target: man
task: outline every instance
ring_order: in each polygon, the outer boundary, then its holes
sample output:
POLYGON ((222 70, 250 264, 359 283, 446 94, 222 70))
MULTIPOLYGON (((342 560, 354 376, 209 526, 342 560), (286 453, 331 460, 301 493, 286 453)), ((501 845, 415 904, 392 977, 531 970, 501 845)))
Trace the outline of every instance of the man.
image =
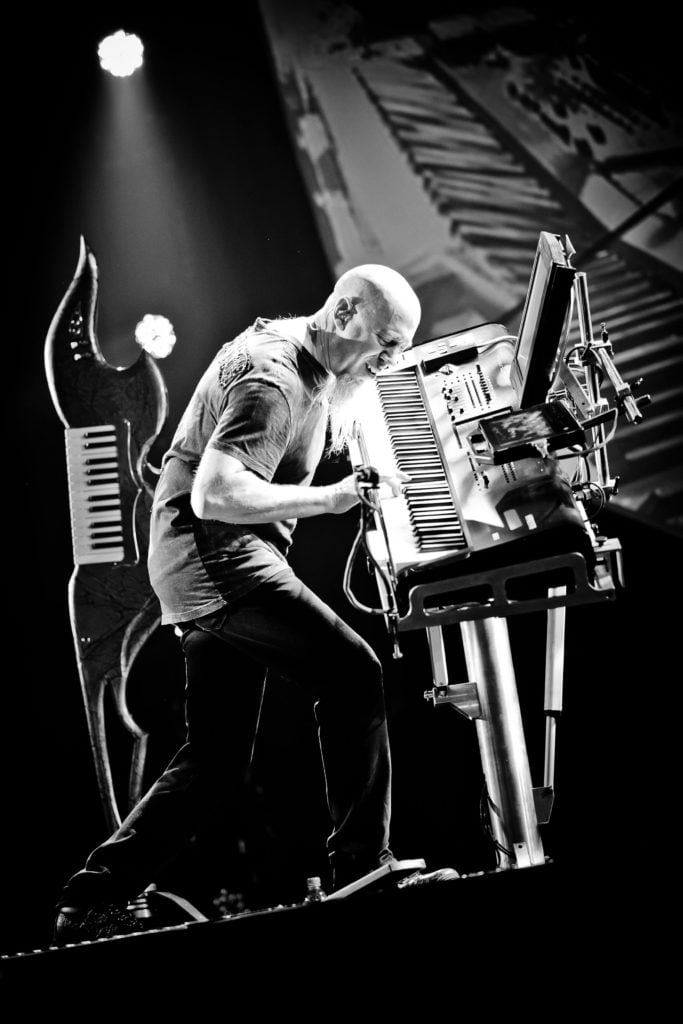
MULTIPOLYGON (((149 558, 150 579, 161 603, 162 623, 174 625, 185 655, 187 743, 113 836, 90 854, 84 867, 68 881, 62 893, 56 927, 56 941, 77 941, 131 929, 136 925, 125 905, 150 883, 163 863, 180 851, 215 808, 235 798, 249 768, 267 669, 295 682, 309 694, 315 710, 332 831, 326 843, 336 889, 378 867, 390 855, 389 836, 391 768, 380 664, 369 646, 297 578, 285 560, 297 518, 344 513, 359 502, 355 474, 327 486, 310 486, 323 450, 329 421, 333 449, 342 448, 357 391, 409 347, 420 319, 420 303, 406 279, 388 267, 365 264, 342 274, 322 308, 310 317, 257 322, 220 350, 197 386, 164 458, 152 513, 149 558)), ((382 483, 398 495, 403 476, 381 476, 382 483)))

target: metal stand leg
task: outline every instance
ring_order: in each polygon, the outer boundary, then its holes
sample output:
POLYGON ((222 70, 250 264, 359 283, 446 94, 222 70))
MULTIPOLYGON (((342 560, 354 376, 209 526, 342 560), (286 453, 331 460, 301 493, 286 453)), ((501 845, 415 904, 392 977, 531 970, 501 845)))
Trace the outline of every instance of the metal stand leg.
MULTIPOLYGON (((554 776, 557 720, 562 710, 566 608, 561 606, 548 611, 547 622, 545 689, 544 706, 546 717, 546 735, 544 777, 544 786, 552 790, 554 786, 554 776)), ((549 589, 550 596, 557 596, 566 593, 566 587, 559 587, 549 589)))
POLYGON ((506 621, 499 617, 460 623, 469 678, 476 682, 481 714, 475 721, 484 774, 491 804, 491 820, 494 837, 503 850, 501 867, 521 867, 543 864, 545 859, 539 831, 525 740, 506 621))

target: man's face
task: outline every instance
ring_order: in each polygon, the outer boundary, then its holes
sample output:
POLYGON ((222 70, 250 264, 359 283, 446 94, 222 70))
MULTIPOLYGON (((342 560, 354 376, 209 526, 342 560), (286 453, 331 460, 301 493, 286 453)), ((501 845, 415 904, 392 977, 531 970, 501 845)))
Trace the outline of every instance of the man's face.
POLYGON ((340 299, 335 308, 335 338, 330 344, 330 367, 337 377, 343 376, 359 382, 371 379, 379 372, 392 366, 403 351, 410 347, 415 328, 402 311, 393 309, 383 302, 374 308, 365 304, 354 305, 350 300, 340 299))

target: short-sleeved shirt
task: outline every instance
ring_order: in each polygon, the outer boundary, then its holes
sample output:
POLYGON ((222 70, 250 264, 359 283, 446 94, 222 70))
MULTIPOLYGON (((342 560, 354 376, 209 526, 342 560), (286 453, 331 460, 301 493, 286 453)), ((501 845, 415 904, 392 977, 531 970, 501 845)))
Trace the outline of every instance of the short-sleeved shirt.
POLYGON ((286 557, 297 521, 293 519, 254 525, 233 524, 196 518, 190 504, 193 477, 207 446, 232 456, 264 480, 278 484, 309 484, 323 453, 328 408, 325 393, 329 374, 287 327, 294 322, 259 320, 219 351, 197 385, 163 461, 152 510, 148 564, 151 583, 161 603, 162 624, 182 622, 216 611, 251 589, 287 569, 286 557))

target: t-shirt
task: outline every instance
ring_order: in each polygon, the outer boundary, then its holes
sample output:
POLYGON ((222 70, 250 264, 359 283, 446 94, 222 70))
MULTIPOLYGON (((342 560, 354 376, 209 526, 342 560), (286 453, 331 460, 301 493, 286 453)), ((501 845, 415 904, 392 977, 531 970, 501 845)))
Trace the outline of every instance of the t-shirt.
POLYGON ((189 501, 194 475, 206 446, 238 458, 245 468, 276 484, 309 484, 323 453, 328 410, 325 388, 330 376, 295 336, 294 322, 260 320, 221 348, 197 385, 164 458, 152 508, 148 564, 150 581, 161 603, 162 624, 181 622, 214 612, 249 590, 283 571, 296 522, 292 519, 263 524, 231 524, 195 517, 189 501))

